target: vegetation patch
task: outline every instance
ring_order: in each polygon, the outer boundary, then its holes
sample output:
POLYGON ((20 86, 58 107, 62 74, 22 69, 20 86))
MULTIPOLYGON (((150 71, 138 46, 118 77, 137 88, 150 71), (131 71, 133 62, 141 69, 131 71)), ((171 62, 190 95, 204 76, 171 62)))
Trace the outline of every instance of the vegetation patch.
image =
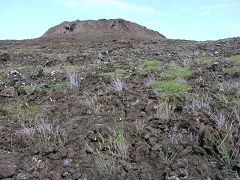
POLYGON ((164 71, 161 75, 162 78, 167 79, 174 79, 179 77, 181 78, 188 77, 192 75, 192 70, 188 69, 190 68, 182 67, 177 67, 176 65, 172 65, 167 69, 169 70, 164 71))
POLYGON ((201 58, 200 56, 200 61, 203 62, 207 63, 210 62, 208 63, 213 62, 217 60, 217 57, 211 56, 202 56, 201 58))
POLYGON ((238 73, 240 73, 240 66, 234 66, 232 67, 224 68, 224 72, 232 75, 238 73))
POLYGON ((144 74, 151 73, 159 70, 160 66, 160 62, 156 60, 147 60, 142 63, 144 64, 139 65, 138 68, 139 73, 144 74))
POLYGON ((44 84, 33 84, 31 85, 25 85, 20 87, 20 89, 27 93, 28 94, 30 94, 34 91, 39 90, 39 91, 43 89, 44 88, 44 84))
POLYGON ((240 65, 240 55, 234 55, 236 56, 232 56, 228 58, 229 61, 236 65, 240 65))
POLYGON ((97 69, 103 66, 105 64, 102 62, 96 62, 98 63, 88 64, 89 67, 93 69, 97 69))
POLYGON ((59 82, 52 85, 50 87, 54 89, 66 89, 68 86, 68 82, 66 81, 62 82, 59 82))
POLYGON ((12 70, 16 70, 20 72, 21 73, 25 73, 33 69, 35 69, 38 67, 31 65, 23 65, 25 66, 17 64, 13 64, 9 67, 7 67, 3 69, 0 69, 0 78, 4 78, 2 77, 9 75, 12 70))
POLYGON ((18 102, 14 103, 16 104, 10 104, 5 108, 8 113, 8 117, 12 120, 15 120, 20 122, 29 121, 35 121, 40 115, 40 110, 39 106, 33 105, 29 106, 25 104, 18 102))
POLYGON ((175 81, 176 80, 166 80, 162 81, 155 81, 152 85, 153 88, 157 95, 161 97, 171 97, 169 98, 179 97, 183 96, 187 94, 191 87, 189 85, 180 83, 175 81))
POLYGON ((185 48, 190 50, 195 49, 197 48, 197 44, 194 42, 185 42, 184 45, 185 48))
POLYGON ((99 76, 103 78, 110 78, 114 77, 123 78, 128 78, 129 76, 129 74, 126 70, 122 69, 116 69, 115 71, 109 72, 100 73, 99 76))

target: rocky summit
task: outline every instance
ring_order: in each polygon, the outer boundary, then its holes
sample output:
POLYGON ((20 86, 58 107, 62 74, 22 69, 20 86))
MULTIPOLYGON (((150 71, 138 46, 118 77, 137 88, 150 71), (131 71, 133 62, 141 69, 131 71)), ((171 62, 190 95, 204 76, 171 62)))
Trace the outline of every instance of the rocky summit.
POLYGON ((81 38, 87 39, 106 38, 126 39, 131 39, 152 40, 156 40, 165 39, 165 36, 164 36, 158 32, 151 30, 150 30, 145 27, 129 21, 122 19, 111 19, 107 20, 105 19, 101 19, 99 20, 91 20, 81 21, 77 20, 73 22, 70 22, 66 21, 62 23, 61 24, 51 28, 43 35, 43 37, 68 36, 76 37, 81 38))
POLYGON ((124 20, 112 20, 65 22, 51 29, 40 38, 36 39, 17 41, 0 41, 0 179, 71 179, 75 180, 120 179, 141 179, 152 180, 165 179, 169 180, 186 179, 207 179, 211 180, 240 179, 240 38, 233 38, 203 42, 167 39, 158 33, 124 20))

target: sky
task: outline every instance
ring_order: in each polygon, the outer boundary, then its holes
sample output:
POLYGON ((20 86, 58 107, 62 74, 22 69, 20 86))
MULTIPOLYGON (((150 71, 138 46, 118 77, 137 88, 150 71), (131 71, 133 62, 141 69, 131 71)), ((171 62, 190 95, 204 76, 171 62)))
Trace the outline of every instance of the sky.
POLYGON ((150 29, 158 31, 162 34, 171 39, 177 39, 198 40, 202 41, 207 40, 214 40, 240 36, 240 0, 130 0, 46 0, 0 0, 0 39, 28 39, 40 37, 51 27, 59 24, 64 21, 84 20, 93 19, 108 19, 121 18, 138 23, 150 29))

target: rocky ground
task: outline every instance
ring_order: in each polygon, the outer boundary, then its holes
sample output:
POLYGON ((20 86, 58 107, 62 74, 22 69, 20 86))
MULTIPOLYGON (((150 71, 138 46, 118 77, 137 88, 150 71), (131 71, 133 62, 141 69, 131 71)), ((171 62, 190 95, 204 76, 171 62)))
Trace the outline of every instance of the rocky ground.
POLYGON ((105 179, 167 179, 171 180, 184 179, 239 179, 240 171, 240 38, 235 38, 216 41, 202 42, 175 40, 146 41, 109 39, 97 41, 89 41, 73 38, 42 38, 33 40, 17 41, 0 41, 0 179, 74 179, 78 180, 105 179))

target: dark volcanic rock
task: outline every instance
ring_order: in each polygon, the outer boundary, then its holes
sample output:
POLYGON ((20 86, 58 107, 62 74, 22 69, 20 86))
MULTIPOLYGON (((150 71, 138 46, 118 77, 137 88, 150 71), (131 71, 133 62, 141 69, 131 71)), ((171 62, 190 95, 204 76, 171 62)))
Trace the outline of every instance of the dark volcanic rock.
POLYGON ((0 61, 9 61, 10 60, 10 56, 6 53, 2 53, 1 55, 0 53, 0 61))
POLYGON ((17 166, 19 159, 17 156, 17 154, 5 152, 0 152, 0 179, 5 178, 9 178, 16 174, 17 168, 17 166))

